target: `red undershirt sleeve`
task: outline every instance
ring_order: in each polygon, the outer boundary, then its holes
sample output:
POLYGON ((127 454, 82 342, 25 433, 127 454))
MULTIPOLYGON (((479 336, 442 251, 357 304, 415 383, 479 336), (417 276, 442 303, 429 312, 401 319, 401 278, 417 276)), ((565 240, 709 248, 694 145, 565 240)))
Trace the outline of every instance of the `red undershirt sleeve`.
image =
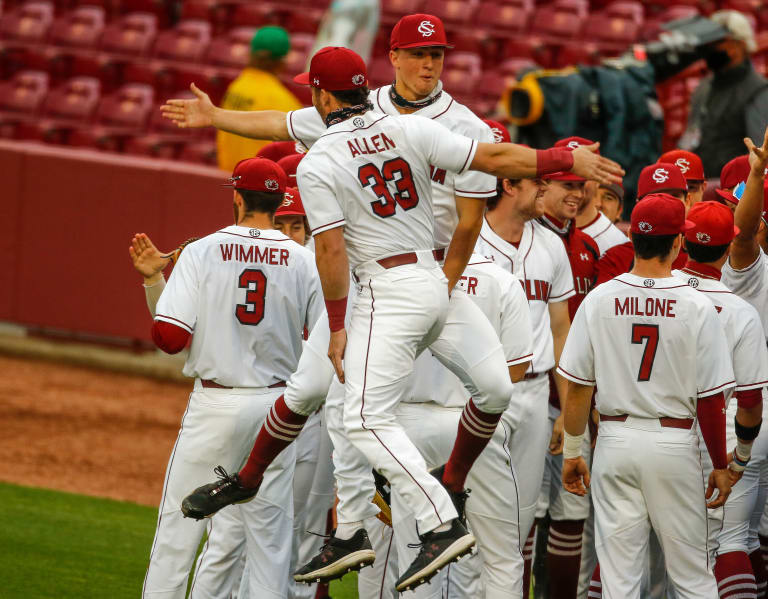
POLYGON ((697 413, 700 429, 715 469, 724 469, 728 465, 726 445, 725 412, 725 401, 723 392, 704 398, 699 398, 697 402, 697 413))
POLYGON ((190 333, 184 329, 168 322, 156 320, 152 323, 151 334, 153 341, 159 349, 170 354, 175 354, 181 351, 187 344, 190 337, 190 333))

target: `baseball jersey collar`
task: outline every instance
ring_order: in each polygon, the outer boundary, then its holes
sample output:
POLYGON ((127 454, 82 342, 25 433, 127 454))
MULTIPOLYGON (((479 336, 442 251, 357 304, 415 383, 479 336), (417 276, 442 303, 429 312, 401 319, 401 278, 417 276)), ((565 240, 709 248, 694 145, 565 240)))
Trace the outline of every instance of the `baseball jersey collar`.
POLYGON ((628 272, 618 275, 615 279, 631 286, 658 289, 665 289, 679 287, 683 285, 680 280, 673 275, 669 277, 660 278, 642 277, 628 272), (652 281, 652 285, 648 283, 652 281))
POLYGON ((231 225, 220 230, 220 232, 229 233, 244 237, 255 239, 263 239, 277 241, 282 241, 289 238, 278 230, 276 229, 261 229, 236 225, 231 225))
POLYGON ((685 265, 681 270, 683 272, 701 279, 705 279, 720 280, 722 275, 721 271, 709 265, 696 262, 689 259, 685 265))
MULTIPOLYGON (((428 118, 435 118, 444 114, 454 101, 450 94, 443 90, 439 99, 434 103, 426 107, 411 113, 428 118)), ((375 108, 387 114, 394 115, 400 114, 396 107, 391 101, 389 95, 390 84, 377 89, 374 93, 375 99, 373 103, 375 108)))

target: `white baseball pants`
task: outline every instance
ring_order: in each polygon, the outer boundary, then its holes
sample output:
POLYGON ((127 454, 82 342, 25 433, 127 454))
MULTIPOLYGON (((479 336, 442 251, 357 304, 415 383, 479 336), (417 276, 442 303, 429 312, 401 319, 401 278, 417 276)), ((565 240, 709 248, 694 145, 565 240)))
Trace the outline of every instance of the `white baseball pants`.
POLYGON ((718 593, 708 549, 707 509, 702 488, 703 475, 696 431, 661 427, 659 420, 629 417, 626 422, 601 421, 593 465, 591 488, 595 513, 595 543, 601 570, 603 599, 640 599, 651 527, 655 530, 664 552, 669 579, 678 597, 682 599, 718 599, 718 593))

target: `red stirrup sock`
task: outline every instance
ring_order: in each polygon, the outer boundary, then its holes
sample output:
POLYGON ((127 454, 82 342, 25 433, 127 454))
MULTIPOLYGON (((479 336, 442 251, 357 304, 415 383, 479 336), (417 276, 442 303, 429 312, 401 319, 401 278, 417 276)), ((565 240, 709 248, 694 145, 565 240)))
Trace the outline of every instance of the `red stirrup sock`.
POLYGON ((737 597, 747 599, 756 599, 757 594, 755 579, 750 561, 746 553, 742 551, 735 551, 719 555, 715 561, 714 573, 718 583, 718 590, 720 599, 727 599, 737 597))
POLYGON ((596 567, 591 579, 588 591, 588 595, 589 599, 602 599, 602 586, 601 579, 599 563, 596 567))
POLYGON ((283 449, 292 443, 300 433, 308 417, 291 411, 286 404, 282 394, 271 408, 258 435, 246 464, 239 473, 241 484, 246 487, 253 488, 259 485, 267 468, 283 449))
POLYGON ((577 592, 581 561, 582 541, 584 520, 570 520, 568 521, 551 521, 547 544, 547 552, 548 572, 558 574, 550 577, 549 584, 549 599, 571 599, 576 596, 577 592))
POLYGON ((501 413, 492 414, 481 411, 470 398, 462 413, 458 427, 457 437, 451 454, 444 471, 443 482, 451 491, 458 492, 463 490, 467 475, 475 461, 493 436, 497 424, 501 417, 501 413))
POLYGON ((534 523, 523 547, 522 554, 524 560, 523 585, 524 597, 528 597, 530 592, 531 580, 531 573, 533 557, 534 544, 537 526, 534 523))

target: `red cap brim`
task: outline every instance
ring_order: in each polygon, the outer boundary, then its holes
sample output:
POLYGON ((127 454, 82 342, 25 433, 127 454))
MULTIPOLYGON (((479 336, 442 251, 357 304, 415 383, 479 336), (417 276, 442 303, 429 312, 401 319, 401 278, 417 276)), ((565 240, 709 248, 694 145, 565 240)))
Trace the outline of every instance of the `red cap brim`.
POLYGON ((302 85, 310 85, 310 72, 304 72, 294 77, 293 80, 296 83, 302 85))
POLYGON ((694 222, 686 219, 684 222, 683 228, 683 232, 687 231, 695 227, 696 225, 694 222))
POLYGON ((734 205, 738 205, 739 201, 732 193, 726 190, 720 189, 716 189, 715 192, 727 202, 734 205))

